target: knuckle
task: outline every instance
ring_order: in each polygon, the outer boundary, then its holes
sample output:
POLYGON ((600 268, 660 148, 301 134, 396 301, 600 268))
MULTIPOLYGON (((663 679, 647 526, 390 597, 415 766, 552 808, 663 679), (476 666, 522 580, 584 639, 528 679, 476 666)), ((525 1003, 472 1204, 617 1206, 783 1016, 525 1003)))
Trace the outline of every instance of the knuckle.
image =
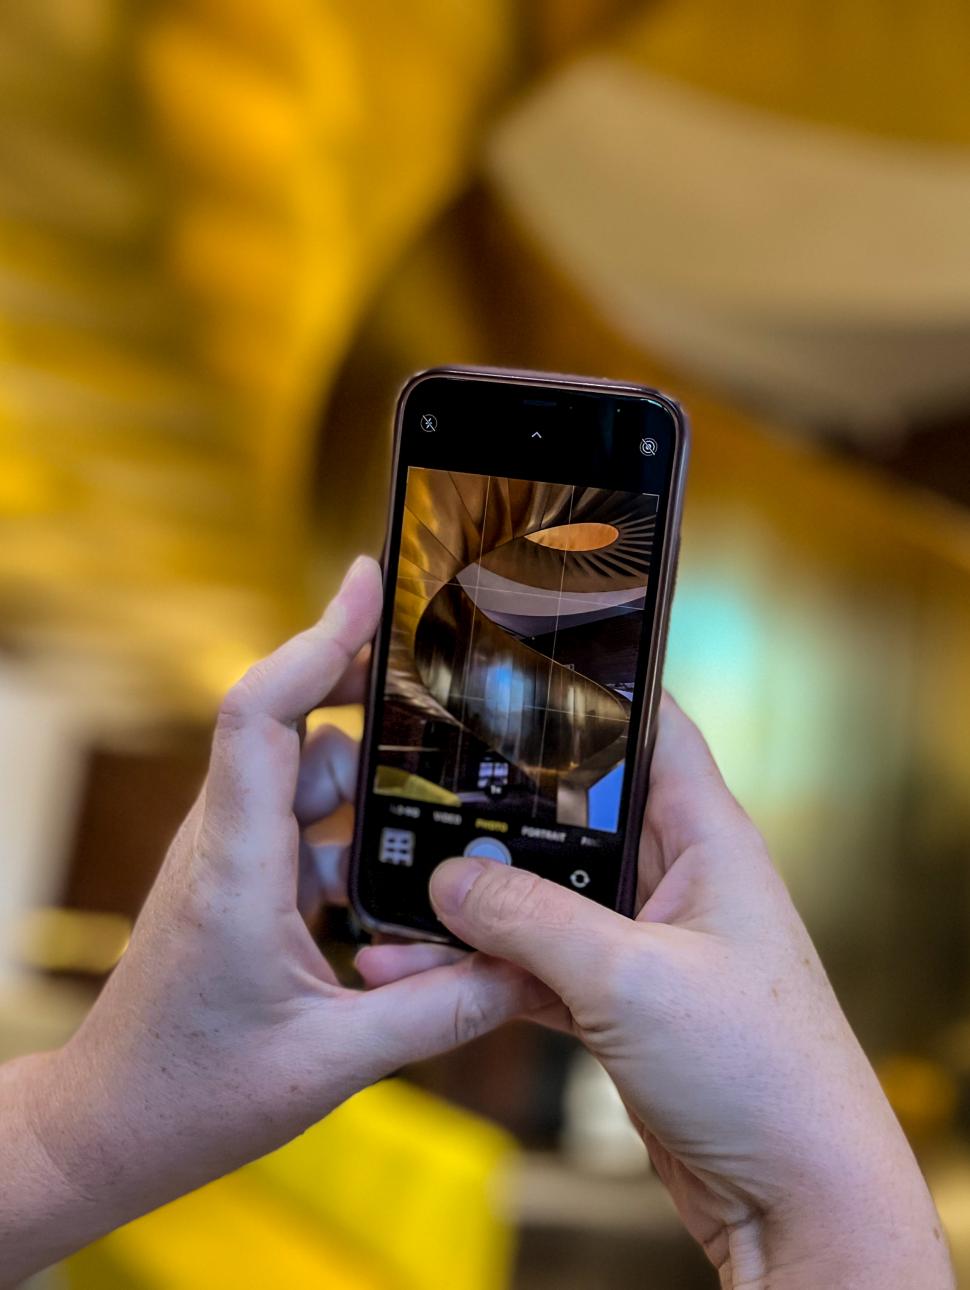
POLYGON ((452 1020, 454 1042, 456 1046, 461 1046, 489 1030, 490 1020, 489 1012, 482 998, 473 990, 460 992, 456 999, 452 1020))
POLYGON ((359 742, 338 727, 327 724, 319 727, 312 736, 312 741, 305 749, 298 776, 298 795, 322 791, 338 801, 352 793, 356 777, 359 742))
POLYGON ((219 726, 232 730, 244 725, 250 721, 258 709, 258 697, 264 673, 264 664, 260 662, 251 666, 246 672, 225 694, 218 710, 217 722, 219 726))
POLYGON ((535 920, 541 915, 544 903, 543 883, 536 875, 522 871, 513 871, 503 866, 497 865, 484 871, 482 877, 474 884, 468 897, 475 918, 491 926, 504 926, 535 920))
POLYGON ((314 744, 326 765, 332 770, 335 764, 352 755, 357 755, 359 748, 359 741, 346 731, 337 726, 327 723, 317 728, 314 737, 314 744))

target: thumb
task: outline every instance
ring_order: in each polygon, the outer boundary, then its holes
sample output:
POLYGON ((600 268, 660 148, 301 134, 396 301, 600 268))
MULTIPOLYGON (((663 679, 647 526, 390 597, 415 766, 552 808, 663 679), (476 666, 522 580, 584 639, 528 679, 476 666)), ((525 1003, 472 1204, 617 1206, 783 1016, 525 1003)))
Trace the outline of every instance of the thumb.
POLYGON ((582 997, 584 985, 600 981, 617 944, 630 936, 633 925, 624 917, 537 875, 480 857, 446 860, 433 874, 430 887, 431 901, 440 920, 462 940, 487 954, 514 962, 553 989, 568 1004, 582 997))

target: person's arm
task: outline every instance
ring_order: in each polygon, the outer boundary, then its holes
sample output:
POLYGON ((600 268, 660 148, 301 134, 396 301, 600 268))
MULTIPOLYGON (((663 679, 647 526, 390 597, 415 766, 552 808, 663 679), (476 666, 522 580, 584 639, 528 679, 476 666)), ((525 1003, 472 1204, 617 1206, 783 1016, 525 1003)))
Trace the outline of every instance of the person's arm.
POLYGON ((373 633, 381 608, 380 574, 373 560, 356 564, 321 621, 254 668, 228 695, 219 714, 206 786, 175 840, 133 933, 131 944, 80 1030, 61 1050, 16 1061, 0 1069, 0 1286, 7 1287, 124 1222, 282 1144, 361 1088, 406 1064, 444 1050, 534 1005, 542 988, 523 971, 477 956, 365 994, 340 987, 297 910, 301 862, 331 891, 340 888, 341 857, 334 848, 311 848, 302 831, 352 797, 357 747, 338 731, 325 728, 303 743, 303 717, 328 697, 337 702, 361 698, 362 680, 354 658, 373 633))
MULTIPOLYGON (((432 898, 439 917, 464 941, 525 968, 553 989, 565 1007, 557 1020, 574 1031, 610 1072, 686 1225, 717 1267, 724 1290, 950 1290, 954 1283, 947 1246, 931 1197, 899 1125, 832 992, 819 959, 754 826, 726 788, 701 735, 671 700, 662 706, 641 849, 641 911, 635 923, 534 875, 478 859, 449 860, 433 875, 432 898)), ((372 984, 386 983, 451 953, 399 946, 373 946, 359 953, 359 969, 372 984)))
POLYGON ((54 1245, 53 1233, 66 1236, 65 1227, 73 1226, 72 1216, 80 1200, 71 1184, 48 1156, 37 1128, 37 1106, 48 1101, 48 1090, 56 1079, 57 1054, 35 1055, 9 1062, 0 1068, 0 1179, 4 1179, 0 1241, 0 1285, 15 1285, 21 1277, 41 1265, 34 1262, 25 1263, 18 1259, 16 1244, 54 1245))

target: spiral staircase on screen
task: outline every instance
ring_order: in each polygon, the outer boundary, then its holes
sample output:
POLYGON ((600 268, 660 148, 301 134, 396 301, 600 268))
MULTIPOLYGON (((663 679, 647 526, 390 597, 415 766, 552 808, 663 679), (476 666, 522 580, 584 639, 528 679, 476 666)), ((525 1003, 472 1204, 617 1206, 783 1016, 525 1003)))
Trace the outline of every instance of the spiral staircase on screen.
POLYGON ((624 761, 629 728, 630 700, 555 658, 558 631, 640 607, 647 587, 657 499, 646 495, 413 468, 409 477, 388 669, 388 694, 433 720, 453 723, 525 773, 535 785, 537 796, 554 802, 557 822, 583 826, 589 822, 589 790, 624 761), (537 636, 546 641, 546 653, 526 641, 537 636))

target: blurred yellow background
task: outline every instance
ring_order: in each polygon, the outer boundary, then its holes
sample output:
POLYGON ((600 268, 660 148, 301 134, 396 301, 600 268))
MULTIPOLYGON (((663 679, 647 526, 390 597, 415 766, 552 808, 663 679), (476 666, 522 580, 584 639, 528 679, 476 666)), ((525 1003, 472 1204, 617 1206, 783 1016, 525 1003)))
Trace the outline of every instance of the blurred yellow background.
MULTIPOLYGON (((760 824, 932 1182, 964 1276, 970 1277, 968 922, 970 918, 970 364, 970 14, 954 0, 714 4, 713 0, 413 0, 33 0, 0 12, 0 832, 0 1056, 59 1041, 74 1026, 124 947, 133 917, 203 770, 208 724, 220 695, 252 660, 317 612, 357 550, 377 551, 383 532, 392 401, 409 372, 436 363, 481 362, 595 373, 661 385, 689 407, 696 432, 666 681, 707 732, 732 786, 760 824)), ((512 1029, 398 1083, 371 1091, 297 1145, 116 1235, 50 1277, 54 1287, 292 1286, 686 1290, 715 1284, 630 1144, 611 1095, 567 1043, 512 1029), (325 1153, 345 1194, 320 1187, 314 1152, 325 1153)), ((329 927, 338 955, 351 934, 339 918, 329 927)))

